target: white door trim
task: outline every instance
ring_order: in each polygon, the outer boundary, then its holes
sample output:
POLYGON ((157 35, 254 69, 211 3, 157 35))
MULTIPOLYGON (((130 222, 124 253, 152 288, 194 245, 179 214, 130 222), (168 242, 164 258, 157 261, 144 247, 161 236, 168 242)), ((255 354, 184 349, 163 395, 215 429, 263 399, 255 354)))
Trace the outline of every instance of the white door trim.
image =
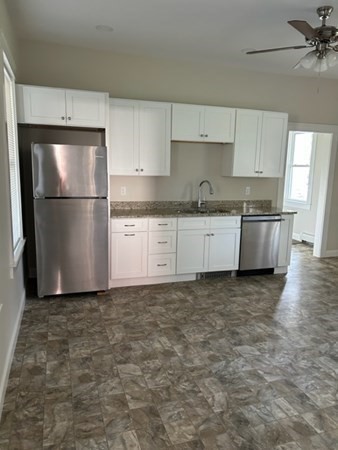
MULTIPOLYGON (((332 195, 334 177, 335 163, 337 151, 338 139, 338 126, 330 125, 295 123, 289 123, 288 131, 306 131, 310 132, 332 134, 331 147, 328 157, 323 162, 323 167, 320 185, 315 233, 314 252, 314 256, 321 257, 327 256, 327 242, 329 222, 329 217, 332 195)), ((278 184, 277 203, 277 207, 283 208, 283 199, 285 178, 280 178, 278 184)))

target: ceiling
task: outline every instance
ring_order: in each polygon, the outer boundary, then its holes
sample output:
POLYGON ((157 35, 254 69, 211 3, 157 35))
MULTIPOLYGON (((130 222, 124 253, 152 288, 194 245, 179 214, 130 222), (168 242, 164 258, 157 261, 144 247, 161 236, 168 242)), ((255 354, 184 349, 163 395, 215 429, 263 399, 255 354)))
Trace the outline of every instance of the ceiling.
MULTIPOLYGON (((316 0, 176 0, 5 0, 16 31, 22 39, 42 41, 114 52, 187 61, 196 61, 208 64, 221 64, 272 73, 318 77, 316 73, 302 69, 291 69, 308 50, 294 50, 256 55, 246 55, 243 50, 300 45, 305 43, 303 36, 288 24, 287 20, 305 20, 315 27, 321 23, 316 13, 317 7, 323 5, 316 0), (113 32, 96 30, 97 25, 112 26, 113 32)), ((328 25, 338 25, 338 0, 328 1, 335 9, 331 17, 328 21, 328 25)), ((338 78, 338 65, 320 76, 327 78, 338 78)))

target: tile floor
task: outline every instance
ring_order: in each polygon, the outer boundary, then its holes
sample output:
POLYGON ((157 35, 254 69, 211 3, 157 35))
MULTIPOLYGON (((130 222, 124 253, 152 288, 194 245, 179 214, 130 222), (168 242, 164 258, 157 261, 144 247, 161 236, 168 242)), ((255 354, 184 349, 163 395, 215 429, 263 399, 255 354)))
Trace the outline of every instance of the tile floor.
POLYGON ((104 296, 88 295, 44 299, 28 298, 10 376, 0 428, 0 449, 103 449, 181 450, 196 449, 255 450, 338 449, 338 259, 316 259, 311 256, 311 248, 297 244, 293 249, 292 266, 288 276, 263 276, 218 279, 154 286, 114 289, 104 296))

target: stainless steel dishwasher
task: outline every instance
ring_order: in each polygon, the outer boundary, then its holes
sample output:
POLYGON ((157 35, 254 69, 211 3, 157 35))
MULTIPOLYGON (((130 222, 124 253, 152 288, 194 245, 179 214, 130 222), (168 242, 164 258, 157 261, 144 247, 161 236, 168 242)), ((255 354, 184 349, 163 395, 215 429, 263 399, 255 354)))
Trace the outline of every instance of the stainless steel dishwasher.
POLYGON ((272 269, 277 266, 278 260, 278 255, 281 215, 258 215, 254 216, 242 216, 242 225, 240 255, 239 271, 254 271, 260 269, 272 269))

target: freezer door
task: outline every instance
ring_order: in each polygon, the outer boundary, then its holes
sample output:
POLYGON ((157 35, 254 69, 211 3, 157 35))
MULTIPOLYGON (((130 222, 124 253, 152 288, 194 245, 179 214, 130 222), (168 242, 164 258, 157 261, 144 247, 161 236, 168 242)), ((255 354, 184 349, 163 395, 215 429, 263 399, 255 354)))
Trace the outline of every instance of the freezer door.
POLYGON ((108 289, 108 199, 39 199, 34 201, 37 266, 38 292, 39 298, 48 295, 104 290, 108 289))
POLYGON ((102 146, 58 145, 60 144, 44 144, 32 143, 32 150, 33 198, 58 197, 107 197, 108 192, 107 175, 107 148, 102 146))

